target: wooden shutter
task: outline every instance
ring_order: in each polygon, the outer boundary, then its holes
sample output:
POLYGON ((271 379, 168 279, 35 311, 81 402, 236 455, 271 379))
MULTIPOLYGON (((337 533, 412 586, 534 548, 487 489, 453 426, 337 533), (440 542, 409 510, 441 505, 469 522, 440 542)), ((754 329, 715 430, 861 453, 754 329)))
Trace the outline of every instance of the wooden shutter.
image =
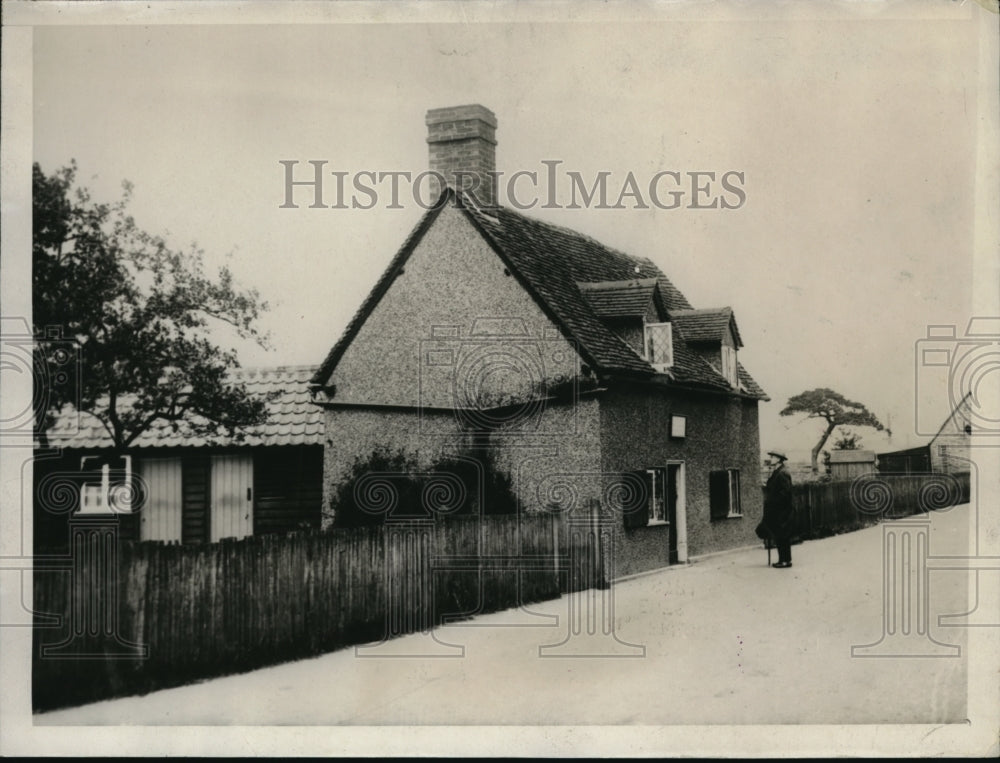
POLYGON ((729 475, 727 470, 716 470, 710 472, 709 489, 710 487, 710 505, 711 519, 723 519, 727 517, 729 513, 729 475))
POLYGON ((649 520, 649 504, 651 492, 651 487, 648 473, 643 470, 625 474, 624 478, 630 486, 637 480, 641 482, 642 490, 627 490, 622 492, 628 493, 634 500, 623 503, 622 507, 625 529, 645 527, 649 520))

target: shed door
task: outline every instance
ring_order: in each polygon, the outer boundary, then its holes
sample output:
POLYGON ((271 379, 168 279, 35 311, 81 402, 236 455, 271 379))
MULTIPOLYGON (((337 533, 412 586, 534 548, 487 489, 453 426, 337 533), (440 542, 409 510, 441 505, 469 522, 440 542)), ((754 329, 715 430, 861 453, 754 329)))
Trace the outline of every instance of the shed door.
POLYGON ((212 459, 211 482, 211 541, 216 542, 224 538, 241 538, 253 534, 253 503, 252 498, 253 476, 253 464, 251 455, 214 455, 212 459))
POLYGON ((140 540, 182 541, 182 463, 180 458, 166 458, 164 459, 141 459, 138 463, 138 473, 142 480, 145 501, 140 511, 140 540))

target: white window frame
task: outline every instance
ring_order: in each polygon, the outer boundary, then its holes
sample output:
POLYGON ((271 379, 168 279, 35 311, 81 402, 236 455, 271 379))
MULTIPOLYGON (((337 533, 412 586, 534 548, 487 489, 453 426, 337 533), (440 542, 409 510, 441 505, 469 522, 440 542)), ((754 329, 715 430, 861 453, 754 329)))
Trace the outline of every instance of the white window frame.
MULTIPOLYGON (((81 486, 78 514, 85 515, 132 514, 132 459, 130 455, 121 456, 125 463, 125 484, 112 484, 110 478, 110 464, 104 463, 101 468, 101 482, 84 482, 81 486)), ((100 456, 83 456, 81 460, 81 470, 85 470, 86 462, 100 456)))
POLYGON ((663 373, 670 369, 673 365, 673 355, 672 332, 671 324, 667 322, 661 323, 644 323, 644 357, 653 367, 657 371, 663 373), (662 363, 654 362, 651 354, 650 341, 650 329, 666 328, 665 334, 667 337, 666 345, 667 349, 666 354, 668 358, 666 362, 662 363))
POLYGON ((666 494, 667 473, 665 466, 645 469, 650 476, 651 491, 647 526, 665 525, 669 523, 667 519, 666 494), (662 516, 657 517, 654 509, 659 506, 662 516), (659 493, 657 486, 659 480, 659 493))
POLYGON ((740 494, 740 470, 736 468, 727 468, 729 499, 729 510, 727 518, 738 518, 743 516, 740 494))

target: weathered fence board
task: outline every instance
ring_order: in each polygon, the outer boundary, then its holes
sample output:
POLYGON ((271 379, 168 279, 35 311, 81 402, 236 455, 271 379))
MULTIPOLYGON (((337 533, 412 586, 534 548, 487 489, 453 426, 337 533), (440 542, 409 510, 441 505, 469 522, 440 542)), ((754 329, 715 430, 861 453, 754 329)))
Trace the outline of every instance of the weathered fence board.
MULTIPOLYGON (((425 525, 377 527, 254 537, 208 545, 121 542, 116 545, 117 563, 103 586, 94 586, 96 571, 90 568, 36 573, 34 591, 35 612, 61 616, 63 626, 38 630, 34 666, 34 708, 45 709, 155 689, 252 668, 428 628, 441 623, 558 596, 563 591, 596 584, 591 548, 571 549, 568 544, 590 541, 566 531, 564 518, 548 514, 452 518, 425 525), (82 660, 80 649, 93 649, 94 636, 78 637, 57 659, 38 656, 38 648, 69 639, 71 626, 83 617, 112 618, 107 630, 122 640, 147 646, 145 658, 105 656, 82 660)), ((92 554, 85 563, 100 564, 92 554)))
MULTIPOLYGON (((371 642, 446 622, 555 597, 564 592, 605 586, 605 562, 610 540, 596 513, 582 517, 540 513, 453 518, 428 524, 399 525, 256 537, 210 545, 119 542, 95 525, 74 529, 73 554, 34 575, 34 610, 33 707, 47 709, 160 688, 303 657, 350 645, 371 642), (60 624, 45 626, 53 614, 60 624)), ((920 511, 944 508, 970 500, 967 475, 873 475, 869 480, 795 485, 800 538, 816 538, 920 511)))
POLYGON ((937 510, 969 501, 970 477, 969 473, 951 474, 885 474, 873 473, 848 481, 804 483, 793 485, 793 496, 796 509, 797 535, 803 539, 819 538, 876 524, 887 518, 897 518, 923 512, 937 510))

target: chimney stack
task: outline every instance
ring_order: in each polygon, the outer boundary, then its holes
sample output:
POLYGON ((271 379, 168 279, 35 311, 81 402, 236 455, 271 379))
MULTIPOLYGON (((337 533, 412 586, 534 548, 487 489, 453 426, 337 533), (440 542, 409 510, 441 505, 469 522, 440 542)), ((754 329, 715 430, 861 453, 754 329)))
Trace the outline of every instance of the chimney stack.
MULTIPOLYGON (((478 205, 487 209, 496 206, 495 170, 496 118, 492 111, 478 104, 428 110, 426 117, 430 160, 429 169, 443 176, 447 184, 457 190, 465 190, 473 194, 478 205)), ((435 197, 441 190, 434 181, 435 197)))

